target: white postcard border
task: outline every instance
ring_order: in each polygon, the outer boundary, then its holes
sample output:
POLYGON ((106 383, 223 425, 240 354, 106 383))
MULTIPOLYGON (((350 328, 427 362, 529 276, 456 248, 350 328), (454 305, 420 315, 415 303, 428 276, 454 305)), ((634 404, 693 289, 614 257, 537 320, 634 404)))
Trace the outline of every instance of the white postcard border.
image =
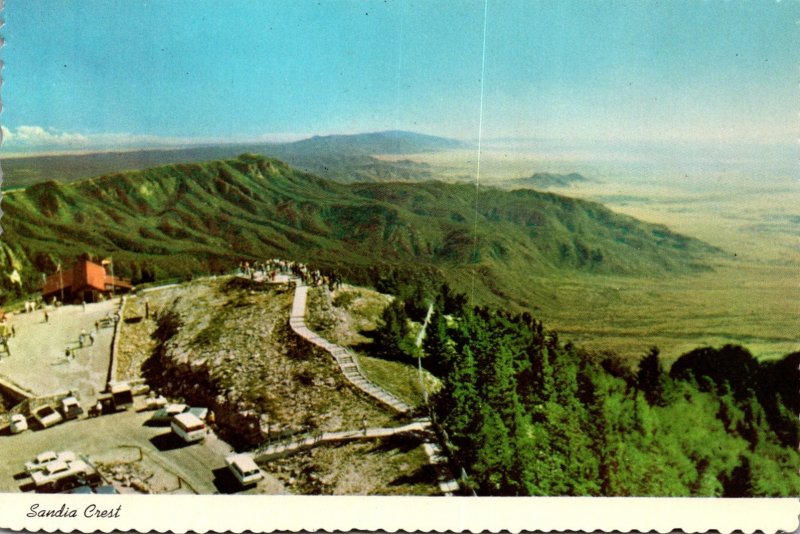
POLYGON ((800 512, 800 499, 641 498, 556 497, 548 498, 431 497, 329 496, 127 495, 117 496, 3 494, 0 504, 0 528, 33 531, 88 532, 109 531, 234 532, 311 531, 326 530, 459 532, 506 531, 659 531, 705 532, 712 529, 722 533, 761 531, 765 533, 797 531, 800 512), (33 511, 51 510, 67 517, 38 517, 33 511), (98 518, 85 517, 98 511, 106 511, 112 517, 98 518))

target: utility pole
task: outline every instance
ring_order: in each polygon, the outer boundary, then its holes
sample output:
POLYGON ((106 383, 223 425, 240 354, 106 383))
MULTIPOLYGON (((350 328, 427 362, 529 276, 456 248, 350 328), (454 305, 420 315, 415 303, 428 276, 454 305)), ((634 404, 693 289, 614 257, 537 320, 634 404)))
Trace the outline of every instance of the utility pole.
POLYGON ((57 269, 59 273, 61 301, 63 305, 64 299, 64 291, 63 276, 63 272, 61 262, 59 262, 58 265, 57 269))
POLYGON ((416 345, 418 358, 418 373, 421 390, 422 389, 424 402, 427 406, 428 402, 428 397, 427 388, 425 387, 423 371, 421 363, 422 353, 421 347, 425 332, 431 317, 434 312, 434 305, 432 302, 429 306, 427 313, 420 331, 417 337, 415 345, 416 345))
POLYGON ((421 351, 418 354, 418 370, 420 386, 423 392, 423 398, 426 405, 428 404, 428 399, 427 388, 425 387, 422 367, 421 362, 421 358, 422 356, 421 351))

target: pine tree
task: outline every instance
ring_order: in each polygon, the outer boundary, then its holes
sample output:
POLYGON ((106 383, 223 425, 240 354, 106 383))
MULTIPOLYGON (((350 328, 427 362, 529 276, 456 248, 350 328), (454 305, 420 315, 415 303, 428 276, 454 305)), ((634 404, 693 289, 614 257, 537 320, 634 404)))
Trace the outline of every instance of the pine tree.
POLYGON ((433 313, 427 327, 423 343, 423 349, 426 356, 424 360, 424 364, 427 369, 439 377, 443 377, 452 370, 452 361, 449 361, 449 356, 453 353, 450 349, 451 343, 447 331, 447 320, 442 314, 440 309, 434 309, 433 313))
POLYGON ((480 411, 480 423, 477 436, 477 451, 474 467, 474 476, 479 481, 481 489, 490 495, 514 495, 516 485, 511 477, 514 458, 514 452, 507 428, 503 422, 501 415, 485 404, 480 411))
POLYGON ((405 311, 405 307, 402 300, 397 298, 383 311, 381 324, 375 334, 375 342, 377 346, 377 352, 390 359, 396 359, 403 360, 407 355, 407 342, 406 338, 409 333, 408 319, 405 311))
POLYGON ((477 373, 474 359, 470 350, 466 348, 464 353, 454 358, 455 363, 453 371, 445 379, 442 390, 438 393, 436 399, 437 411, 441 414, 443 424, 448 430, 453 443, 458 449, 459 462, 466 466, 470 466, 475 462, 476 454, 475 433, 480 424, 479 415, 481 404, 477 386, 477 373))

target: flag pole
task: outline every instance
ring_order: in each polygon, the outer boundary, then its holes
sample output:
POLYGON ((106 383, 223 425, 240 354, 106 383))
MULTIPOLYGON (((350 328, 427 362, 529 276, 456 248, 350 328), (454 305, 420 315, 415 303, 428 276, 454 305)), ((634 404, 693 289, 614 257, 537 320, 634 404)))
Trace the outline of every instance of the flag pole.
POLYGON ((58 268, 60 283, 60 289, 61 301, 63 305, 64 299, 64 294, 63 275, 63 271, 61 263, 59 261, 58 268))

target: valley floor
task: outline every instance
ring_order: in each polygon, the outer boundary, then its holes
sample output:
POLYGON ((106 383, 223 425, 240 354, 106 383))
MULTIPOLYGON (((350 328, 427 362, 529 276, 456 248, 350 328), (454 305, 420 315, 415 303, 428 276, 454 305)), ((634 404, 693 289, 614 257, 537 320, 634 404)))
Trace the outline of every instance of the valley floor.
POLYGON ((625 357, 640 358, 651 346, 657 346, 666 360, 672 360, 697 347, 740 343, 761 359, 777 358, 798 349, 797 332, 800 314, 800 286, 797 282, 797 270, 787 266, 765 265, 730 262, 716 267, 714 271, 687 276, 653 279, 590 276, 555 279, 549 282, 555 296, 553 301, 541 307, 540 316, 548 327, 557 330, 562 338, 587 349, 614 351, 625 357))

